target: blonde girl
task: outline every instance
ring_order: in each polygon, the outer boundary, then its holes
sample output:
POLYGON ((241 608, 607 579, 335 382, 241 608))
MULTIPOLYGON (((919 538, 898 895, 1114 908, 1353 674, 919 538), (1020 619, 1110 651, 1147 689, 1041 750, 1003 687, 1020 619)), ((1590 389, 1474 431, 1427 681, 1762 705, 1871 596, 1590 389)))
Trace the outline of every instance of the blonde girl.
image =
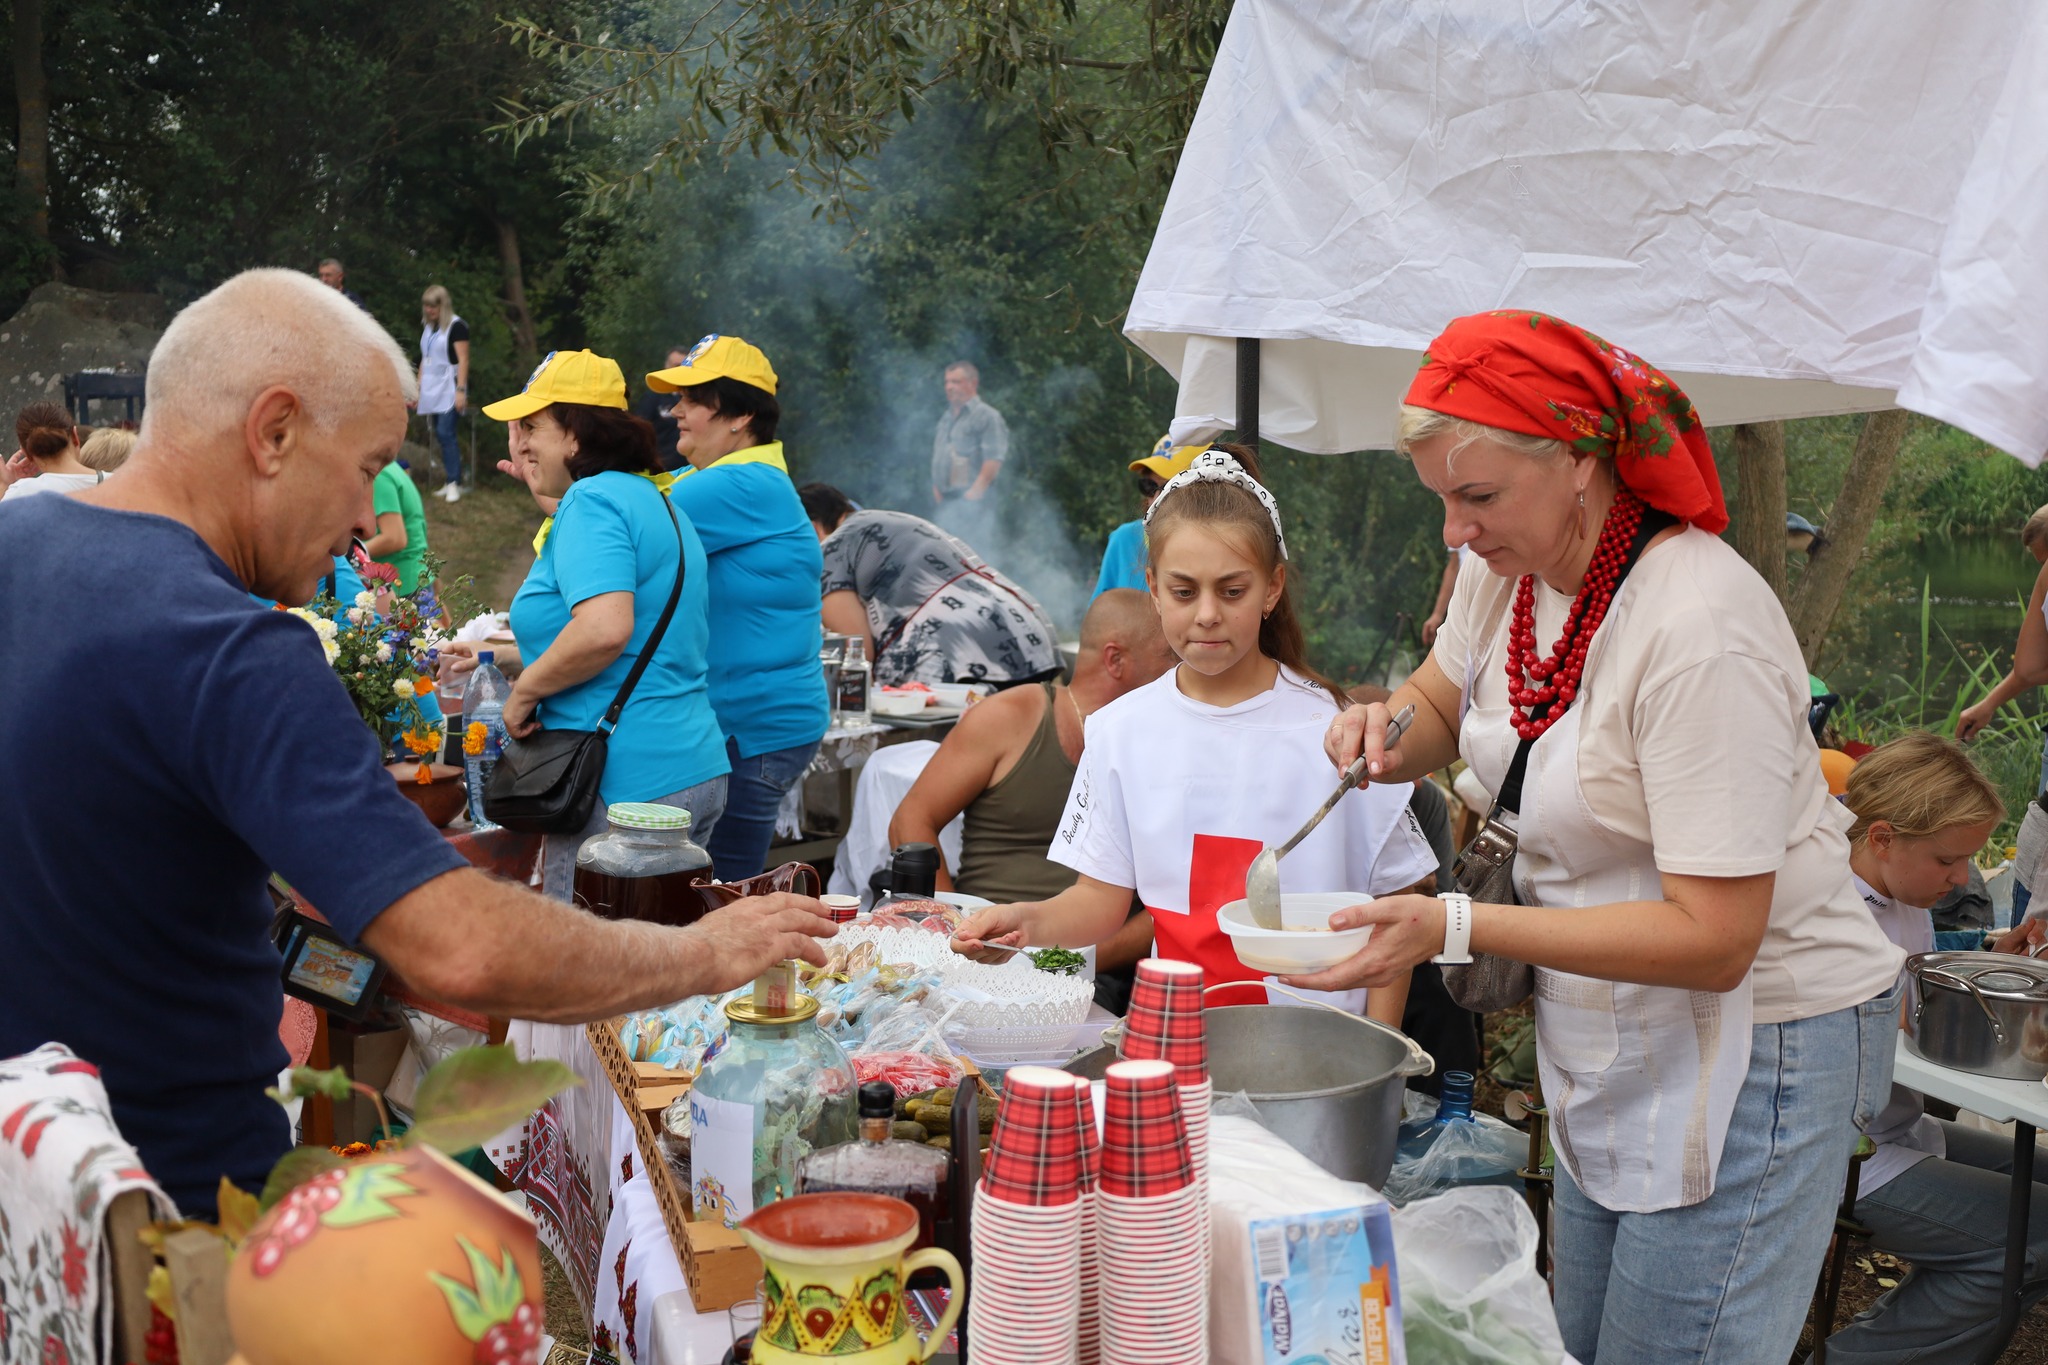
MULTIPOLYGON (((1826 1357, 1834 1365, 1903 1365, 1908 1361, 1976 1359, 1997 1323, 2013 1148, 2003 1136, 1934 1119, 1924 1113, 1921 1095, 1895 1084, 1889 1102, 1866 1132, 1877 1146, 1861 1170, 1854 1219, 1872 1229, 1874 1244, 1914 1265, 1901 1284, 1829 1338, 1826 1357)), ((1928 908, 1968 879, 1970 863, 2005 815, 2000 796, 1957 743, 1916 731, 1869 753, 1851 773, 1844 801, 1854 814, 1850 860, 1857 890, 1888 937, 1909 953, 1931 951, 1935 936, 1928 908)), ((2033 1190, 2030 1255, 2035 1266, 2048 1263, 2048 1188, 2037 1182, 2033 1190)))

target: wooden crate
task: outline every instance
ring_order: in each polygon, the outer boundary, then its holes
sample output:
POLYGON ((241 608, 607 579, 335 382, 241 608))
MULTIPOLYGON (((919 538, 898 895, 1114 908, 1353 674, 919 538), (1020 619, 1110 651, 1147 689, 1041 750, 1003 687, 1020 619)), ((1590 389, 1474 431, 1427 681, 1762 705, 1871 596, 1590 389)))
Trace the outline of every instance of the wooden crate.
MULTIPOLYGON (((693 1305, 700 1314, 726 1308, 755 1296, 763 1269, 759 1257, 736 1230, 725 1228, 721 1223, 693 1220, 691 1192, 679 1186, 659 1145, 660 1114, 676 1099, 688 1093, 692 1076, 628 1058, 619 1035, 620 1020, 586 1025, 589 1041, 631 1120, 638 1152, 671 1242, 682 1265, 693 1305)), ((954 1061, 982 1095, 983 1104, 995 1103, 995 1092, 970 1059, 958 1056, 954 1061)))
POLYGON ((627 1058, 615 1020, 585 1026, 592 1046, 630 1117, 641 1164, 652 1189, 668 1236, 683 1268, 693 1307, 700 1313, 724 1309, 755 1296, 762 1272, 760 1259, 739 1233, 718 1223, 692 1220, 690 1192, 679 1186, 660 1148, 657 1127, 660 1112, 689 1089, 689 1073, 672 1072, 627 1058))

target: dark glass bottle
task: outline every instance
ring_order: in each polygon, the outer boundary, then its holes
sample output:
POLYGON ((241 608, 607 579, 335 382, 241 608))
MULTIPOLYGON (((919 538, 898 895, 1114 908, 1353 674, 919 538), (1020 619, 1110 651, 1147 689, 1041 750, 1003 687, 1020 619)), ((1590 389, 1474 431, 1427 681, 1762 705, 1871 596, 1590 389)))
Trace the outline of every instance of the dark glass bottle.
POLYGON ((919 1212, 919 1228, 916 1249, 934 1245, 937 1222, 951 1218, 947 1153, 934 1147, 891 1137, 895 1100, 894 1086, 884 1080, 863 1083, 858 1090, 859 1137, 855 1141, 817 1150, 801 1160, 798 1169, 798 1188, 801 1193, 848 1191, 882 1194, 905 1200, 919 1212))

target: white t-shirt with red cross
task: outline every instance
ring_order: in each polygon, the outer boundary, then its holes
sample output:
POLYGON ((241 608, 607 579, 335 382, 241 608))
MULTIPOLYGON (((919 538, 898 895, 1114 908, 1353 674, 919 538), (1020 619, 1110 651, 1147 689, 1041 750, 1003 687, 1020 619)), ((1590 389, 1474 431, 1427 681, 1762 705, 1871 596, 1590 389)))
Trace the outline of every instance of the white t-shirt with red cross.
MULTIPOLYGON (((1211 706, 1186 697, 1177 687, 1177 669, 1097 710, 1087 719, 1085 748, 1048 858, 1102 882, 1135 889, 1155 920, 1156 952, 1203 966, 1208 982, 1273 980, 1239 962, 1216 922, 1217 908, 1244 895, 1245 871, 1264 846, 1284 843, 1328 795, 1339 777, 1321 746, 1338 709, 1325 690, 1283 667, 1270 691, 1230 707, 1211 706)), ((1365 786, 1346 795, 1319 827, 1279 864, 1282 892, 1356 892, 1361 900, 1402 890, 1438 870, 1435 855, 1408 807, 1409 785, 1365 786)), ((1346 991, 1317 997, 1354 1011, 1363 1010, 1364 991, 1346 991)), ((1246 992, 1218 992, 1213 1004, 1253 1003, 1246 992)), ((1273 991, 1270 1003, 1294 1004, 1292 997, 1273 991)))

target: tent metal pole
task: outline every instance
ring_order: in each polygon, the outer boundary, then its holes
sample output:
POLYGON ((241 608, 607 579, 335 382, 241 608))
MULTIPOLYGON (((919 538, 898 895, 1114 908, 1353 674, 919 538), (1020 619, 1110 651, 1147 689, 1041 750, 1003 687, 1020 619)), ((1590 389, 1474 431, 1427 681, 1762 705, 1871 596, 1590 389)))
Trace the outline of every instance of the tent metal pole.
POLYGON ((1241 443, 1256 447, 1259 441, 1260 407, 1261 341, 1257 338, 1239 338, 1236 342, 1236 365, 1237 383, 1235 437, 1241 443))

